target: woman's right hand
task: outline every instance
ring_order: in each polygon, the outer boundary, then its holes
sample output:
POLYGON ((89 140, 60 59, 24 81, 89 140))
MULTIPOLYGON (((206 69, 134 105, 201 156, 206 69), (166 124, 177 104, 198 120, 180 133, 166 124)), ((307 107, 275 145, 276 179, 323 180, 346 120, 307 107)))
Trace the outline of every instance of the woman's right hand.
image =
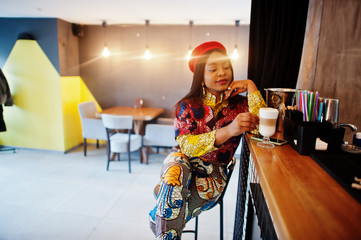
POLYGON ((217 129, 216 133, 215 146, 220 146, 230 138, 234 136, 237 136, 245 132, 246 132, 254 130, 259 123, 259 119, 258 116, 249 112, 245 112, 237 115, 235 119, 227 126, 219 129, 217 129))
POLYGON ((237 115, 236 118, 226 127, 229 127, 229 130, 232 135, 233 136, 237 136, 245 132, 251 131, 255 129, 259 123, 259 117, 256 115, 249 112, 245 112, 237 115))

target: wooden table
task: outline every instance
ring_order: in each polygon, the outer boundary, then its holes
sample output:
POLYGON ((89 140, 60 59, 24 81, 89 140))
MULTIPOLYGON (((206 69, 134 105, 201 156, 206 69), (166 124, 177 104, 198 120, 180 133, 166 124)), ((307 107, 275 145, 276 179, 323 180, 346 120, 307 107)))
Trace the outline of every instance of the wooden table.
POLYGON ((134 121, 134 130, 137 134, 141 134, 144 135, 144 122, 153 120, 164 112, 164 109, 162 108, 146 107, 136 108, 128 106, 114 106, 116 107, 107 108, 100 112, 100 114, 106 113, 104 114, 125 115, 129 115, 133 117, 134 121))
POLYGON ((250 187, 252 183, 252 175, 256 175, 256 185, 259 185, 266 204, 262 212, 268 212, 277 237, 281 239, 361 239, 361 205, 329 175, 310 157, 300 155, 288 144, 270 149, 266 149, 256 146, 256 141, 249 139, 251 135, 247 134, 243 145, 237 203, 234 239, 238 239, 245 234, 243 226, 247 225, 247 202, 252 194, 250 187))
MULTIPOLYGON (((145 123, 146 121, 150 121, 154 119, 160 115, 164 112, 164 109, 162 108, 146 107, 136 108, 128 106, 117 106, 109 108, 108 108, 101 111, 100 114, 126 115, 129 115, 133 117, 134 123, 134 133, 144 135, 145 123)), ((146 149, 142 148, 141 153, 141 162, 143 163, 147 163, 146 153, 146 149)))

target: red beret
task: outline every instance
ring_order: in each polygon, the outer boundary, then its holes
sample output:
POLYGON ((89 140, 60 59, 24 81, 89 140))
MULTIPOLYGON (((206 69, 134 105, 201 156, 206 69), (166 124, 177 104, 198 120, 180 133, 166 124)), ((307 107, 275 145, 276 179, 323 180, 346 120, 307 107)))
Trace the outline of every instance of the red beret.
POLYGON ((193 51, 191 55, 191 57, 188 63, 189 65, 190 70, 194 73, 194 70, 197 63, 200 57, 204 54, 210 50, 217 49, 219 49, 225 52, 226 54, 226 48, 220 43, 216 41, 212 41, 208 42, 205 42, 196 47, 193 51))

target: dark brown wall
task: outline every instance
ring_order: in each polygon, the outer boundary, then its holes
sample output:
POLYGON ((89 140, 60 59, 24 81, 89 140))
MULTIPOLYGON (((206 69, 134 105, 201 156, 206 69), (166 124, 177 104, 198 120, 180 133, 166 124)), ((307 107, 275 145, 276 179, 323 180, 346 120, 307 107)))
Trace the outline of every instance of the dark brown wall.
MULTIPOLYGON (((175 103, 188 92, 192 79, 192 75, 185 59, 190 43, 190 29, 188 25, 150 25, 148 29, 148 44, 151 52, 154 56, 150 61, 142 58, 146 44, 146 27, 138 25, 126 25, 107 26, 106 31, 100 26, 84 26, 84 37, 79 38, 80 75, 101 106, 105 108, 117 105, 133 106, 135 98, 143 97, 145 106, 163 107, 169 112, 175 103), (105 40, 109 49, 114 54, 107 58, 101 58, 105 40)), ((236 34, 235 26, 192 26, 192 48, 205 41, 215 40, 222 42, 231 54, 234 50, 236 34)), ((247 77, 248 40, 249 25, 237 27, 237 43, 241 58, 233 62, 236 79, 242 79, 247 77)))
POLYGON ((80 76, 79 63, 79 53, 78 38, 72 34, 71 23, 66 22, 62 20, 58 19, 58 40, 59 56, 60 76, 80 76))
MULTIPOLYGON (((323 3, 322 18, 320 30, 319 43, 314 88, 320 91, 324 97, 336 98, 340 100, 340 106, 339 123, 351 123, 356 125, 361 132, 361 10, 361 1, 357 0, 325 0, 323 3)), ((347 129, 346 140, 351 141, 351 131, 347 129)))

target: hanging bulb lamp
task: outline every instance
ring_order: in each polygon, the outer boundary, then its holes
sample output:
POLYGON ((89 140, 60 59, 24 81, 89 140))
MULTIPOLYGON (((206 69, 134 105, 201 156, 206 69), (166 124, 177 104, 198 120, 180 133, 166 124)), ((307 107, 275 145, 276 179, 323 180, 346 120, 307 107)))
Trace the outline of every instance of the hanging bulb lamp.
POLYGON ((148 60, 152 58, 152 56, 149 49, 148 40, 148 32, 149 24, 149 20, 145 20, 146 26, 146 48, 145 52, 143 56, 146 60, 148 60))
POLYGON ((189 21, 189 49, 186 57, 187 61, 189 61, 191 57, 192 51, 192 45, 191 47, 192 39, 192 33, 193 21, 191 21, 193 20, 189 21))
POLYGON ((239 57, 238 49, 237 44, 238 35, 238 31, 237 31, 239 26, 240 20, 236 20, 235 23, 235 48, 233 52, 231 57, 235 60, 237 60, 239 57))
POLYGON ((110 56, 110 54, 109 50, 107 46, 104 46, 103 53, 102 51, 102 56, 106 58, 110 56))
POLYGON ((110 52, 107 46, 107 41, 106 26, 107 25, 105 20, 104 22, 103 20, 102 25, 102 26, 104 30, 104 40, 105 38, 104 48, 102 52, 102 56, 106 58, 108 58, 110 56, 110 52))

